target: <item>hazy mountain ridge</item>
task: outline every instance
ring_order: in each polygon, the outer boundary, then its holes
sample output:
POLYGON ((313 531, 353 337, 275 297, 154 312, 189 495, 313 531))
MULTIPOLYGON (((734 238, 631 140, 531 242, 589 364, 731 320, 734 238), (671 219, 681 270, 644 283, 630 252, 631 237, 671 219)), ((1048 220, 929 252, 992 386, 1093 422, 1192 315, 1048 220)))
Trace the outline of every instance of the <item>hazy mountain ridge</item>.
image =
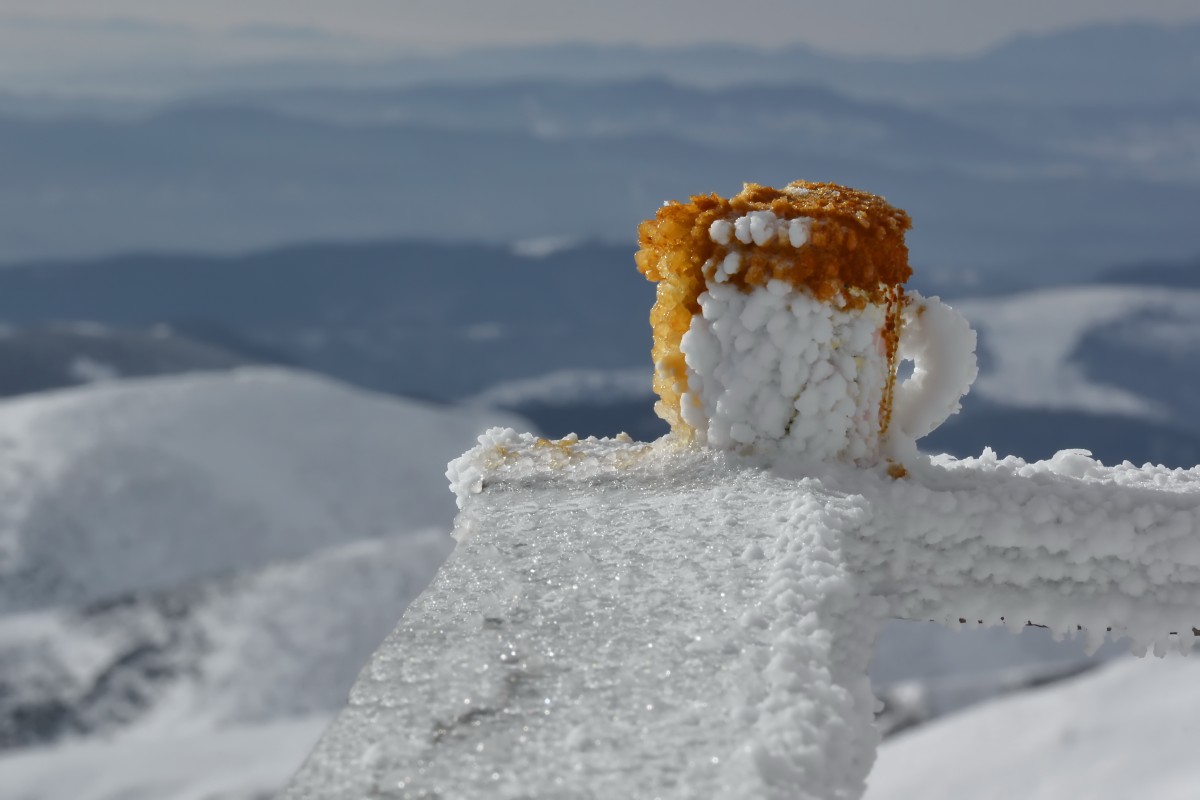
MULTIPOLYGON (((1196 54, 1200 41, 1200 24, 1166 26, 1129 22, 1092 24, 1045 34, 1019 36, 978 54, 959 57, 887 58, 838 55, 803 45, 764 49, 719 43, 657 48, 579 42, 521 48, 479 48, 439 57, 401 59, 381 64, 336 66, 327 85, 345 88, 439 82, 515 81, 549 75, 572 81, 620 81, 651 76, 699 87, 723 87, 752 82, 774 86, 800 80, 859 97, 922 105, 969 101, 1065 102, 1114 106, 1128 103, 1197 101, 1200 91, 1190 78, 1200 69, 1196 54)), ((246 66, 242 85, 272 90, 288 88, 282 68, 246 66)), ((231 79, 243 68, 229 67, 217 72, 230 91, 236 89, 231 79)), ((311 78, 301 77, 289 86, 314 85, 311 78)))
POLYGON ((1150 261, 1114 268, 1105 272, 1102 277, 1107 282, 1129 285, 1146 284, 1182 288, 1200 288, 1200 259, 1192 259, 1172 262, 1150 261))
MULTIPOLYGON (((160 52, 138 50, 138 40, 126 40, 119 56, 85 70, 74 64, 49 74, 83 92, 96 87, 120 87, 128 94, 164 95, 250 89, 275 90, 317 85, 354 88, 448 81, 467 83, 556 75, 568 80, 617 80, 655 75, 705 87, 753 81, 775 83, 804 78, 867 97, 901 97, 907 102, 935 102, 985 97, 994 100, 1021 94, 1036 99, 1090 98, 1103 103, 1119 103, 1154 97, 1168 100, 1197 99, 1197 86, 1187 77, 1195 72, 1200 24, 1166 26, 1133 22, 1091 24, 1043 34, 1018 36, 973 56, 953 57, 862 58, 835 54, 802 44, 770 49, 715 43, 655 48, 625 44, 601 45, 581 41, 522 47, 478 47, 443 55, 391 54, 360 42, 317 48, 292 36, 278 48, 265 46, 272 37, 252 36, 259 51, 273 56, 252 61, 215 57, 191 49, 183 66, 178 41, 166 49, 174 59, 165 59, 160 52)), ((36 89, 46 85, 47 76, 12 74, 10 82, 36 89)), ((141 43, 172 39, 173 31, 141 31, 141 43)))
POLYGON ((1189 256, 1200 248, 1188 211, 1200 204, 1200 107, 1197 26, 1165 29, 1108 27, 1029 40, 974 58, 885 63, 824 56, 800 47, 757 53, 733 46, 662 49, 568 45, 408 59, 384 81, 341 81, 336 62, 322 62, 275 90, 248 80, 191 92, 182 86, 157 101, 113 101, 48 99, 41 114, 35 98, 0 98, 0 166, 8 179, 0 189, 0 261, 162 249, 233 252, 301 240, 413 237, 501 242, 551 234, 628 241, 638 221, 662 200, 702 191, 732 192, 746 179, 772 184, 800 176, 869 187, 908 209, 919 223, 911 238, 915 261, 930 271, 1004 273, 1029 282, 1056 270, 1076 277, 1095 263, 1189 256), (696 80, 698 65, 731 71, 719 84, 696 80), (1123 38, 1122 59, 1110 58, 1112 43, 1123 38))
MULTIPOLYGON (((165 255, 38 263, 0 269, 0 318, 18 326, 39 325, 51 320, 86 319, 106 325, 145 328, 161 324, 239 357, 295 364, 390 392, 444 401, 467 400, 501 383, 525 380, 534 388, 543 377, 560 370, 649 370, 649 312, 655 288, 635 270, 632 247, 587 243, 559 248, 544 256, 523 256, 496 246, 402 241, 298 246, 234 257, 165 255)), ((1187 311, 1200 302, 1192 292, 1080 285, 1026 294, 995 294, 968 303, 985 326, 981 348, 986 373, 995 366, 990 335, 1014 336, 1030 324, 1042 326, 1066 363, 1096 374, 1098 383, 1158 397, 1178 374, 1186 374, 1189 342, 1200 337, 1187 311), (1142 365, 1160 357, 1161 382, 1152 375, 1118 375, 1120 364, 1142 365), (1124 347, 1143 347, 1144 354, 1126 360, 1113 356, 1124 347), (1146 345, 1150 321, 1157 336, 1172 347, 1146 345), (1051 313, 1061 305, 1069 315, 1051 313)), ((930 284, 928 272, 917 263, 917 288, 965 300, 971 294, 930 284)), ((1154 269, 1130 268, 1126 280, 1152 285, 1158 280, 1154 269)), ((531 395, 522 400, 544 405, 539 397, 531 395)), ((1015 350, 1009 364, 1024 363, 1015 350)), ((1056 370, 1049 361, 1037 369, 1056 370)))
POLYGON ((564 367, 618 368, 648 364, 649 314, 655 288, 635 270, 632 248, 594 244, 578 246, 539 258, 517 256, 507 248, 478 245, 445 245, 428 242, 293 247, 233 258, 150 256, 38 264, 0 269, 0 317, 16 324, 80 318, 111 325, 142 326, 183 321, 194 339, 207 336, 201 321, 230 333, 221 346, 237 348, 239 340, 301 365, 374 388, 446 401, 473 395, 500 381, 537 376, 564 367))
POLYGON ((211 101, 193 100, 181 107, 268 109, 291 116, 356 125, 383 124, 419 124, 438 128, 527 132, 547 140, 616 137, 650 133, 715 145, 770 146, 785 152, 799 152, 817 145, 838 152, 861 154, 863 145, 886 143, 895 153, 872 155, 900 160, 917 156, 984 160, 984 164, 1036 158, 1036 148, 1006 142, 985 131, 966 127, 933 114, 894 103, 856 100, 814 84, 747 84, 705 89, 654 77, 625 81, 575 83, 543 79, 474 85, 432 84, 386 89, 348 90, 307 90, 214 97, 211 101))
POLYGON ((222 342, 220 332, 209 327, 214 341, 202 342, 182 335, 166 326, 148 328, 113 328, 92 324, 41 322, 22 327, 0 326, 0 396, 10 396, 61 388, 67 385, 195 371, 226 370, 263 361, 262 352, 239 343, 240 353, 228 348, 229 338, 222 342))

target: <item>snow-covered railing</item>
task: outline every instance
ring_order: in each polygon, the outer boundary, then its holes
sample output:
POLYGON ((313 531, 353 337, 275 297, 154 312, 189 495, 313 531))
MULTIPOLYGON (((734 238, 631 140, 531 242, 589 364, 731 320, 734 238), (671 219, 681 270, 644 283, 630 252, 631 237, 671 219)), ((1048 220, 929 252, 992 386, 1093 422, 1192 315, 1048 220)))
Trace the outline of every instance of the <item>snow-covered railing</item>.
POLYGON ((346 708, 285 794, 285 798, 456 797, 855 798, 863 792, 878 741, 867 669, 875 639, 888 617, 1023 626, 1031 621, 1097 645, 1108 635, 1126 638, 1137 653, 1190 649, 1200 610, 1200 470, 1100 465, 1084 451, 1066 451, 1038 464, 985 452, 972 460, 920 455, 914 442, 954 409, 974 374, 973 333, 942 305, 908 298, 897 286, 905 216, 867 196, 821 185, 794 185, 781 193, 754 187, 731 201, 701 197, 682 212, 669 208, 644 230, 642 268, 661 282, 656 310, 656 385, 674 434, 650 445, 622 439, 549 441, 506 429, 492 429, 447 471, 461 508, 455 554, 363 672, 346 708), (855 265, 854 280, 829 295, 828 252, 801 259, 812 247, 832 249, 855 265), (895 361, 912 352, 918 361, 913 379, 895 386, 895 361), (734 293, 721 289, 739 274, 746 280, 734 293))

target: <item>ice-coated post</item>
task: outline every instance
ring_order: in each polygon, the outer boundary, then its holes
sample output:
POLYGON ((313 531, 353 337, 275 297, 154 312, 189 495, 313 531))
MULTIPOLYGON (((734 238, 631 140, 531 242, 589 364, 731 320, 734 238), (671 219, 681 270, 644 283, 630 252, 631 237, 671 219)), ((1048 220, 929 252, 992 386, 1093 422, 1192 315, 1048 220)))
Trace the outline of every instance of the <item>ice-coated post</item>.
POLYGON ((1077 450, 1035 464, 985 451, 979 458, 918 457, 914 442, 952 413, 975 374, 974 335, 956 312, 902 288, 909 272, 903 238, 909 217, 875 196, 828 184, 795 183, 779 191, 751 185, 729 201, 711 195, 665 206, 641 227, 640 269, 659 285, 653 320, 658 410, 674 433, 655 443, 572 437, 556 441, 494 428, 447 470, 460 507, 454 554, 361 674, 346 707, 282 797, 286 800, 660 797, 664 799, 853 800, 862 796, 879 739, 867 671, 876 637, 889 617, 1020 626, 1033 620, 1066 635, 1127 637, 1135 650, 1190 649, 1200 597, 1200 470, 1101 465, 1077 450), (897 360, 913 359, 913 377, 897 383, 897 360))
POLYGON ((812 461, 842 460, 865 464, 895 453, 891 440, 916 440, 952 414, 975 376, 974 335, 962 318, 938 302, 905 291, 903 284, 911 276, 904 236, 911 223, 908 215, 876 195, 833 184, 796 181, 780 190, 749 184, 730 200, 713 195, 693 197, 690 203, 667 203, 639 228, 638 267, 648 279, 659 283, 653 314, 656 409, 679 437, 718 448, 796 456, 812 461), (905 355, 918 363, 913 385, 896 387, 897 361, 905 355), (915 331, 905 342, 904 328, 915 331))

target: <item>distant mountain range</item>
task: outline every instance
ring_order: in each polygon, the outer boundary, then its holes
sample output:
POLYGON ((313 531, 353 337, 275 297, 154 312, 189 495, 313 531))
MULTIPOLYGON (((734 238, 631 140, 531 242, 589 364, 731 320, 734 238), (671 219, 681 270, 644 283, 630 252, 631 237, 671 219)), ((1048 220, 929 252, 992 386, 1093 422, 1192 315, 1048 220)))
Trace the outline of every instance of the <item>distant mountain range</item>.
POLYGON ((501 381, 534 377, 565 367, 608 369, 648 365, 649 315, 655 288, 635 270, 632 247, 588 244, 537 257, 517 255, 506 247, 382 241, 376 244, 303 246, 267 251, 242 257, 144 256, 25 265, 0 269, 0 319, 19 327, 61 320, 85 320, 109 326, 143 328, 165 323, 174 331, 248 359, 293 363, 391 393, 443 401, 466 399, 501 381))
POLYGON ((476 48, 444 55, 388 54, 377 47, 340 41, 334 49, 301 31, 244 31, 241 44, 253 43, 257 59, 198 53, 173 30, 127 31, 116 56, 87 68, 63 63, 44 79, 17 73, 10 84, 32 87, 38 94, 68 82, 78 95, 107 88, 128 96, 321 86, 353 88, 453 82, 471 84, 552 76, 571 81, 605 81, 658 76, 698 86, 719 86, 743 83, 817 83, 860 96, 914 103, 1031 101, 1053 104, 1069 101, 1103 105, 1200 100, 1195 80, 1200 39, 1200 24, 1168 26, 1131 22, 1093 24, 1044 34, 1019 36, 977 55, 955 58, 860 58, 837 55, 804 45, 767 49, 717 43, 659 48, 570 42, 540 46, 476 48), (267 38, 280 42, 290 37, 288 47, 270 47, 267 38), (137 47, 158 41, 156 49, 137 47))
POLYGON ((1200 289, 1200 258, 1173 262, 1150 261, 1114 268, 1105 272, 1102 277, 1106 282, 1135 285, 1148 283, 1160 286, 1200 289))
POLYGON ((978 172, 993 171, 1023 160, 1029 174, 1051 173, 1056 163, 1037 147, 1010 142, 991 132, 954 122, 933 112, 882 100, 860 101, 816 84, 749 83, 707 89, 656 77, 616 81, 576 82, 543 78, 464 85, 445 83, 382 89, 302 89, 290 91, 231 94, 188 101, 182 108, 256 108, 299 118, 351 125, 416 125, 448 130, 490 131, 529 134, 545 141, 618 139, 649 136, 721 147, 761 148, 785 155, 813 151, 854 158, 869 153, 869 160, 906 168, 952 163, 957 167, 973 165, 978 172))
POLYGON ((1191 210, 1200 206, 1200 43, 1200 27, 1158 28, 1134 25, 1097 28, 1021 40, 972 59, 883 62, 837 58, 801 48, 761 51, 713 46, 662 50, 625 47, 565 46, 485 51, 366 64, 327 61, 229 66, 229 76, 193 67, 199 85, 182 80, 154 99, 14 95, 0 98, 0 262, 156 250, 230 253, 300 241, 416 237, 458 242, 508 243, 547 235, 631 242, 636 224, 664 200, 706 191, 735 192, 746 179, 775 185, 798 177, 837 181, 880 192, 914 214, 913 259, 942 282, 1003 279, 1016 285, 1053 282, 1116 262, 1187 257, 1200 250, 1191 210))
MULTIPOLYGON (((1179 258, 1200 250, 1200 233, 1191 223, 1191 209, 1200 206, 1200 181, 1168 183, 1072 166, 1068 158, 1052 171, 1053 153, 1005 161, 1011 145, 995 145, 993 159, 983 156, 989 140, 946 124, 922 134, 900 115, 820 112, 809 118, 817 133, 796 136, 790 145, 739 144, 731 139, 719 145, 653 130, 624 135, 546 138, 529 132, 370 124, 351 126, 238 108, 181 109, 140 121, 0 119, 0 165, 6 178, 0 190, 0 260, 165 249, 227 252, 300 239, 357 240, 395 236, 431 237, 451 241, 511 242, 535 236, 566 235, 632 241, 636 225, 664 200, 707 191, 735 192, 746 179, 775 185, 802 175, 876 190, 912 213, 917 225, 910 239, 915 260, 949 279, 983 273, 1031 283, 1055 274, 1077 276, 1104 264, 1147 257, 1179 258)), ((762 103, 778 108, 765 92, 762 103)), ((790 136, 787 125, 774 138, 790 136)))
POLYGON ((19 328, 0 326, 0 397, 56 389, 71 385, 194 371, 226 370, 264 361, 286 363, 285 359, 254 354, 256 349, 248 343, 238 343, 239 353, 222 346, 220 335, 210 329, 213 341, 198 341, 166 326, 143 328, 118 328, 86 323, 40 323, 19 328))
MULTIPOLYGON (((507 407, 532 420, 547 434, 612 435, 622 430, 652 440, 667 429, 652 413, 649 312, 655 288, 635 271, 631 248, 586 242, 520 255, 509 248, 404 241, 368 244, 299 246, 238 257, 134 256, 0 268, 0 317, 12 327, 0 341, 0 387, 14 393, 108 377, 226 368, 247 362, 285 364, 323 372, 366 387, 437 402, 507 407), (88 326, 51 325, 57 320, 89 320, 88 326)), ((1183 287, 1176 273, 1193 274, 1183 265, 1113 271, 1130 283, 1070 286, 1025 293, 954 299, 979 330, 982 373, 964 413, 930 436, 925 445, 959 455, 977 455, 985 445, 1030 458, 1046 457, 1063 447, 1089 447, 1106 463, 1125 459, 1183 465, 1200 464, 1200 429, 1191 413, 1196 358, 1200 358, 1200 291, 1183 287)), ((928 293, 939 291, 918 275, 917 285, 928 293)))

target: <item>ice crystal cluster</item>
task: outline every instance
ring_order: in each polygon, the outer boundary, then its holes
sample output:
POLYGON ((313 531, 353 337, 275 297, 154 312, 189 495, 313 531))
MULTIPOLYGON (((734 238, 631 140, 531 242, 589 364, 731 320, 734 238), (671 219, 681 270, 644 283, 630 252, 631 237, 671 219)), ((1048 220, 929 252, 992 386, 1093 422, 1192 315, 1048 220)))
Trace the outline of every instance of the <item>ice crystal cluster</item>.
POLYGON ((764 288, 746 292, 728 285, 713 286, 698 298, 703 313, 696 315, 680 346, 688 366, 689 390, 681 399, 682 418, 696 430, 699 442, 719 447, 761 442, 822 461, 840 457, 859 460, 878 451, 881 406, 888 373, 887 354, 879 334, 886 320, 886 309, 872 304, 841 310, 775 279, 764 288))
POLYGON ((1200 611, 1200 470, 1101 465, 1081 450, 1032 464, 986 451, 977 459, 923 456, 914 443, 953 413, 976 375, 975 336, 961 316, 935 299, 906 292, 908 216, 876 196, 834 185, 797 182, 779 190, 750 185, 731 199, 699 195, 690 204, 668 203, 639 230, 638 269, 660 285, 652 319, 659 410, 675 433, 650 445, 620 439, 551 441, 496 427, 446 471, 459 505, 456 553, 363 672, 346 708, 285 794, 285 798, 724 798, 754 800, 853 800, 863 794, 879 740, 867 670, 876 638, 888 617, 1021 628, 1031 621, 1097 645, 1109 635, 1127 638, 1135 652, 1188 650, 1200 611), (896 384, 897 362, 914 360, 913 376, 896 384))
POLYGON ((911 223, 906 214, 878 196, 841 186, 797 181, 780 190, 749 184, 735 197, 695 196, 690 203, 667 203, 639 228, 638 268, 659 287, 651 318, 658 411, 677 434, 716 446, 810 454, 815 460, 835 456, 859 460, 875 452, 888 421, 899 315, 904 305, 903 283, 910 275, 903 233, 911 223), (834 424, 828 432, 821 428, 819 411, 834 424))
POLYGON ((889 617, 1020 627, 1036 621, 1064 636, 1126 637, 1136 652, 1189 649, 1200 599, 1200 471, 1129 466, 1105 467, 1078 450, 1038 463, 998 457, 913 459, 899 481, 884 469, 753 458, 661 440, 653 445, 611 440, 551 442, 496 428, 447 472, 463 508, 457 527, 458 550, 364 671, 345 710, 284 796, 290 798, 730 797, 775 800, 853 798, 862 795, 878 742, 866 669, 881 623, 889 617))

